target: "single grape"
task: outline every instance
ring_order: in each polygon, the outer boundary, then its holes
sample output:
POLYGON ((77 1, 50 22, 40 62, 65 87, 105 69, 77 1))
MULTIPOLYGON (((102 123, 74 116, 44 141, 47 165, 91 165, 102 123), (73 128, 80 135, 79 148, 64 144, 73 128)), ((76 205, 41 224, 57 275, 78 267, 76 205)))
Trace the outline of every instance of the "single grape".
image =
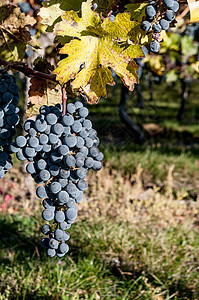
POLYGON ((51 231, 51 227, 47 224, 46 224, 42 226, 41 231, 44 235, 48 235, 51 231))
POLYGON ((94 146, 90 148, 89 151, 90 155, 95 158, 96 156, 97 158, 97 154, 98 156, 100 152, 98 148, 94 146))
POLYGON ((89 133, 88 129, 84 127, 82 127, 82 129, 79 134, 80 136, 80 137, 84 138, 88 137, 89 133))
POLYGON ((59 173, 59 167, 56 165, 51 165, 49 169, 49 171, 52 177, 53 175, 54 177, 58 175, 59 173))
POLYGON ((69 246, 65 243, 61 243, 59 246, 59 251, 62 253, 66 254, 69 250, 69 246))
POLYGON ((37 135, 37 131, 33 128, 30 128, 28 132, 29 136, 32 136, 33 137, 37 135))
POLYGON ((83 104, 79 101, 78 101, 74 103, 76 110, 77 110, 83 107, 83 104))
POLYGON ((10 92, 13 94, 18 94, 19 90, 19 86, 15 83, 11 83, 9 86, 8 91, 9 89, 9 93, 10 92))
POLYGON ((76 133, 80 132, 82 129, 82 124, 78 121, 74 121, 73 125, 71 127, 73 132, 76 133))
POLYGON ((61 162, 63 158, 63 155, 61 155, 56 152, 52 152, 50 155, 50 161, 51 159, 52 163, 56 163, 57 164, 61 162))
POLYGON ((70 126, 74 124, 74 120, 73 116, 67 113, 67 114, 62 117, 62 124, 65 126, 70 126))
POLYGON ((59 123, 58 123, 52 126, 52 132, 57 135, 61 135, 63 133, 64 129, 63 125, 62 125, 59 123))
POLYGON ((50 133, 48 137, 49 139, 49 143, 52 144, 56 144, 58 141, 58 136, 56 134, 52 133, 50 133))
POLYGON ((85 145, 88 149, 89 148, 93 146, 93 140, 91 138, 87 137, 86 139, 85 137, 85 145))
POLYGON ((26 167, 26 171, 30 174, 36 174, 36 171, 34 163, 30 162, 26 167))
POLYGON ((50 192, 54 194, 56 194, 60 192, 61 191, 61 187, 60 183, 56 182, 52 182, 50 185, 50 192))
POLYGON ((154 40, 155 41, 151 41, 149 45, 150 51, 154 53, 158 53, 160 49, 160 45, 158 41, 154 40))
POLYGON ((83 167, 79 168, 77 171, 76 169, 76 174, 78 178, 83 179, 85 178, 87 173, 87 169, 84 168, 83 167))
POLYGON ((66 179, 70 176, 70 172, 68 168, 63 166, 60 168, 59 174, 60 178, 66 179))
MULTIPOLYGON (((167 19, 162 18, 159 23, 160 23, 161 26, 163 30, 167 30, 169 27, 169 23, 170 25, 169 21, 165 20, 167 19)), ((152 50, 150 49, 152 52, 153 52, 152 50)), ((154 52, 154 53, 158 53, 156 52, 154 52)), ((159 50, 158 51, 159 53, 159 50)))
POLYGON ((53 257, 56 255, 56 250, 54 249, 48 248, 47 251, 47 255, 52 258, 53 257))
POLYGON ((43 146, 43 152, 47 152, 46 153, 50 152, 52 147, 50 146, 52 145, 46 144, 44 145, 43 146))
POLYGON ((145 10, 146 15, 147 17, 152 18, 156 15, 156 10, 153 5, 148 5, 145 10))
POLYGON ((155 33, 160 33, 162 30, 162 28, 160 24, 158 23, 154 23, 152 27, 152 29, 154 32, 155 33))
POLYGON ((34 157, 36 154, 36 152, 34 148, 30 147, 25 147, 24 150, 24 155, 27 157, 34 157))
POLYGON ((6 83, 1 81, 0 84, 0 92, 1 94, 6 92, 8 89, 8 85, 6 83))
POLYGON ((55 214, 55 221, 57 222, 61 222, 65 221, 65 215, 63 211, 56 211, 55 214))
POLYGON ((78 189, 82 191, 86 190, 88 186, 87 182, 85 180, 81 179, 77 184, 78 189))
POLYGON ((57 123, 57 116, 55 114, 51 113, 47 114, 45 118, 47 122, 48 125, 53 125, 57 123))
POLYGON ((63 235, 64 231, 60 229, 56 229, 54 233, 55 239, 59 241, 62 241, 63 239, 63 235))
POLYGON ((179 9, 179 3, 176 1, 174 1, 173 5, 170 6, 170 8, 175 14, 179 9))
POLYGON ((54 216, 54 211, 50 209, 44 209, 42 213, 42 216, 44 220, 49 221, 53 220, 54 216))
POLYGON ((77 138, 77 142, 76 147, 78 148, 82 148, 84 145, 84 139, 83 138, 78 136, 77 138))
POLYGON ((70 183, 66 186, 66 190, 69 194, 70 195, 73 197, 77 197, 75 196, 78 195, 78 189, 77 189, 75 184, 71 183, 70 183))
POLYGON ((3 92, 2 99, 4 103, 8 103, 12 101, 14 97, 12 93, 8 92, 5 92, 4 94, 3 92))
POLYGON ((169 21, 173 21, 175 17, 175 16, 174 12, 170 9, 171 10, 167 10, 165 14, 165 18, 169 21))
POLYGON ((60 155, 64 155, 64 157, 67 153, 68 155, 69 150, 68 146, 64 145, 60 145, 58 148, 58 152, 60 155))
POLYGON ((49 246, 53 249, 58 249, 59 242, 55 239, 53 238, 52 237, 49 241, 49 246))
POLYGON ((41 170, 39 174, 40 178, 45 182, 49 180, 51 176, 49 171, 47 170, 41 170))
POLYGON ((48 248, 49 246, 49 239, 48 238, 44 238, 41 240, 41 244, 44 248, 48 248))
POLYGON ((26 138, 23 136, 19 136, 17 137, 15 142, 17 147, 22 148, 26 145, 26 138))
POLYGON ((65 215, 66 215, 66 219, 71 220, 72 220, 76 219, 77 215, 77 211, 73 208, 68 208, 70 209, 66 210, 65 215))
POLYGON ((26 159, 27 157, 24 156, 22 149, 20 149, 16 154, 17 158, 22 161, 26 159))
POLYGON ((84 165, 86 168, 91 169, 93 167, 94 163, 94 162, 93 158, 89 157, 88 156, 85 160, 84 165))
POLYGON ((115 20, 115 16, 114 15, 110 15, 109 18, 111 22, 114 22, 115 20))
POLYGON ((85 118, 87 117, 89 113, 87 108, 83 107, 79 109, 78 112, 80 117, 85 118))
POLYGON ((36 192, 37 196, 42 199, 46 198, 47 196, 46 190, 44 186, 39 186, 38 188, 37 186, 36 192))
POLYGON ((51 209, 54 211, 55 211, 54 201, 53 203, 52 199, 48 198, 46 198, 45 200, 44 198, 42 205, 43 203, 44 208, 51 209))
POLYGON ((67 109, 68 113, 73 114, 75 112, 76 108, 74 104, 70 103, 68 104, 67 105, 67 109))
POLYGON ((42 146, 43 145, 48 143, 48 135, 43 133, 39 135, 38 140, 39 138, 39 142, 42 146))
POLYGON ((96 160, 101 161, 104 159, 104 156, 102 152, 101 152, 96 156, 96 160))
POLYGON ((57 196, 57 199, 60 201, 58 202, 65 203, 67 202, 69 198, 69 194, 65 191, 60 191, 57 196))
POLYGON ((66 221, 62 221, 64 222, 59 223, 60 229, 63 230, 69 229, 71 227, 70 223, 69 225, 66 221))
POLYGON ((58 181, 60 184, 62 189, 65 188, 68 183, 68 180, 63 178, 59 178, 58 181))
POLYGON ((46 130, 47 126, 47 124, 45 120, 39 119, 40 120, 36 120, 35 125, 35 129, 39 132, 44 132, 46 130))
POLYGON ((28 139, 28 143, 30 147, 35 148, 39 145, 39 141, 37 137, 32 137, 28 139))
POLYGON ((76 162, 76 161, 75 157, 71 155, 67 155, 65 158, 64 162, 66 166, 70 167, 74 167, 76 162))
POLYGON ((74 135, 70 134, 68 134, 65 138, 64 136, 63 143, 64 144, 66 145, 70 148, 74 147, 77 143, 77 139, 74 135))

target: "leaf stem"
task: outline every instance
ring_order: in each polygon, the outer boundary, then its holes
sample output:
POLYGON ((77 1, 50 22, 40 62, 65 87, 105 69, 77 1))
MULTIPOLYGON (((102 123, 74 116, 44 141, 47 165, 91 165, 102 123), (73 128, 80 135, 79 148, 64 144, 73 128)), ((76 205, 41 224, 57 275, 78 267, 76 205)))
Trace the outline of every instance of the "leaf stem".
POLYGON ((67 94, 65 89, 63 86, 62 91, 62 97, 63 111, 62 115, 63 117, 66 113, 66 108, 67 98, 67 94))
POLYGON ((3 65, 9 68, 9 69, 13 69, 21 72, 28 77, 36 76, 37 77, 48 80, 54 82, 58 82, 55 75, 53 75, 41 72, 35 70, 30 68, 26 63, 20 62, 10 62, 0 59, 0 65, 3 65))

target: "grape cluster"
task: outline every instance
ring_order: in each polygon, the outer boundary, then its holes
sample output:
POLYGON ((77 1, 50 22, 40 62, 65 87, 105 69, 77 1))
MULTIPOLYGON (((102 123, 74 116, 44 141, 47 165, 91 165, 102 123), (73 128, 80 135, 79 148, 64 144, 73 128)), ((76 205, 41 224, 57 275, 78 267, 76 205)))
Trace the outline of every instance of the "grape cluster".
POLYGON ((10 75, 6 72, 4 70, 0 70, 0 179, 3 178, 6 173, 12 166, 12 161, 11 156, 9 153, 9 147, 12 142, 12 138, 16 133, 16 126, 19 122, 19 118, 18 114, 19 110, 17 106, 19 102, 19 88, 17 84, 16 85, 16 80, 14 76, 10 75))
POLYGON ((149 4, 146 8, 145 12, 146 16, 146 20, 141 23, 141 27, 143 31, 150 31, 152 26, 153 36, 153 40, 150 42, 149 47, 150 51, 154 53, 158 53, 160 49, 160 44, 158 40, 159 40, 160 35, 159 35, 162 30, 168 30, 171 22, 175 19, 175 14, 178 10, 179 9, 179 5, 178 0, 163 0, 161 1, 163 5, 163 12, 160 12, 160 6, 162 9, 162 5, 160 5, 159 1, 157 1, 149 0, 149 4), (158 14, 158 12, 162 16, 160 20, 158 14))
POLYGON ((43 202, 44 209, 42 213, 43 219, 47 221, 53 221, 54 229, 47 224, 42 227, 42 232, 50 237, 42 239, 42 245, 47 248, 47 253, 51 258, 55 255, 62 257, 68 252, 69 248, 66 242, 70 236, 65 230, 69 229, 72 223, 74 223, 77 216, 77 208, 76 204, 81 202, 83 198, 83 192, 87 189, 88 185, 85 179, 88 169, 92 169, 96 171, 100 170, 102 166, 101 161, 104 155, 98 150, 99 141, 96 131, 92 128, 92 124, 90 120, 86 118, 88 115, 88 109, 84 107, 82 103, 78 101, 77 102, 68 104, 66 114, 62 116, 62 105, 58 104, 54 106, 41 106, 40 112, 35 121, 31 120, 27 120, 24 124, 24 129, 28 134, 25 136, 18 136, 15 142, 11 145, 10 150, 16 153, 19 160, 27 159, 29 162, 27 166, 27 171, 34 179, 36 183, 40 184, 37 188, 36 193, 39 198, 44 199, 43 202))

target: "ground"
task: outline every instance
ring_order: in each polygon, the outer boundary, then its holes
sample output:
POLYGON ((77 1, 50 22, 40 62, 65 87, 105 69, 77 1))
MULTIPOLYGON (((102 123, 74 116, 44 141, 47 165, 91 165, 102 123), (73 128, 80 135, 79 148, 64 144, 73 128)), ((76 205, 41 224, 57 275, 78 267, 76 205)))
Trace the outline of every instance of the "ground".
POLYGON ((105 155, 103 170, 97 173, 91 172, 87 178, 89 187, 79 208, 78 219, 69 231, 71 237, 69 241, 70 253, 63 259, 49 259, 40 245, 41 234, 40 227, 44 223, 41 217, 41 202, 36 198, 30 203, 30 195, 25 184, 27 179, 22 172, 20 165, 16 162, 15 166, 0 183, 0 230, 1 234, 0 275, 0 299, 120 299, 199 299, 198 259, 199 255, 199 199, 198 142, 199 133, 197 111, 198 84, 193 84, 184 120, 178 123, 175 118, 180 101, 178 85, 169 89, 165 85, 155 87, 154 101, 148 102, 147 86, 143 83, 144 88, 145 106, 143 110, 135 107, 135 96, 130 98, 127 112, 146 129, 147 140, 144 145, 135 145, 125 132, 125 127, 120 123, 117 111, 117 104, 119 100, 119 89, 115 89, 115 96, 110 90, 108 99, 90 108, 94 127, 98 129, 102 143, 101 148, 105 155), (160 91, 163 96, 159 100, 160 91))

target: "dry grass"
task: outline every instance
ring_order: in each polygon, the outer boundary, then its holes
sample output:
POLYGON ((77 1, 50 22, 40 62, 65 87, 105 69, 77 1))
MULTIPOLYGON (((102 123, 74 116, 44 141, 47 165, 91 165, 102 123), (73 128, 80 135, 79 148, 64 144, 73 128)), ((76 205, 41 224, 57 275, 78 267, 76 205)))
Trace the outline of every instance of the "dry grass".
POLYGON ((89 186, 84 200, 79 206, 79 216, 76 223, 71 227, 70 253, 67 258, 58 263, 59 261, 47 259, 39 245, 39 228, 42 221, 40 215, 41 208, 40 201, 35 200, 34 209, 30 208, 30 202, 25 190, 25 184, 23 176, 16 176, 19 171, 13 169, 11 179, 6 176, 0 187, 4 192, 1 196, 1 212, 6 214, 2 218, 4 232, 2 245, 3 251, 1 255, 2 267, 1 285, 2 289, 1 299, 54 299, 158 299, 198 299, 199 295, 198 274, 199 240, 198 236, 199 214, 199 201, 179 200, 174 199, 172 187, 173 177, 172 173, 173 167, 169 169, 164 192, 154 185, 144 190, 142 183, 142 169, 139 164, 135 174, 123 176, 119 171, 105 167, 98 173, 91 173, 88 177, 89 186), (7 192, 14 198, 2 209, 7 192), (9 233, 14 241, 5 238, 9 233), (9 214, 13 216, 10 220, 9 214))

